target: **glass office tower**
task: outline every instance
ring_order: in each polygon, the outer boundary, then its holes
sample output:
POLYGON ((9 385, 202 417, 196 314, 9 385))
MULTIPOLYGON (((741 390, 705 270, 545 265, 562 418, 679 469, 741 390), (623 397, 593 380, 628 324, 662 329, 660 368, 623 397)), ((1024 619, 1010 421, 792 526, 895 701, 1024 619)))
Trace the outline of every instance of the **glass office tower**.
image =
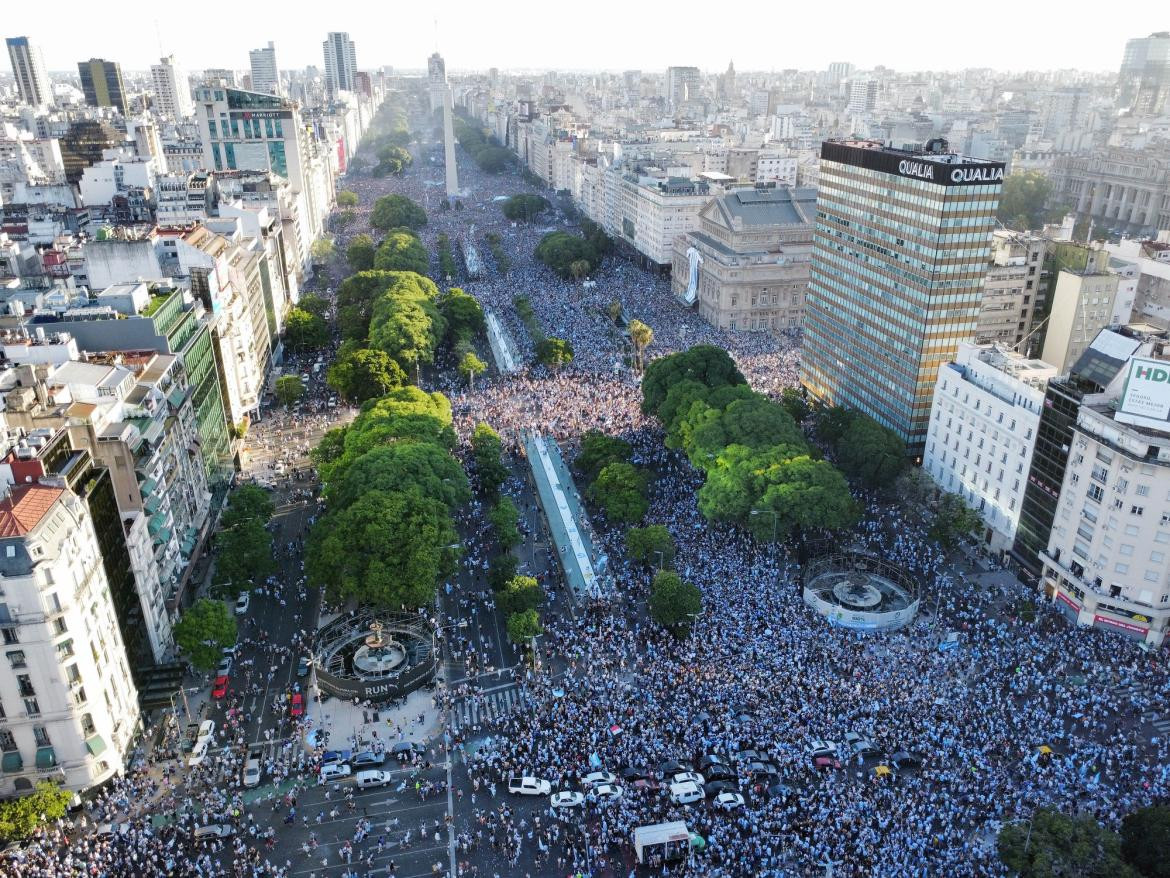
POLYGON ((920 456, 927 431, 934 383, 939 367, 953 358, 959 344, 974 334, 990 252, 991 236, 1003 181, 1004 164, 951 154, 945 141, 938 138, 921 150, 893 149, 871 141, 828 141, 822 144, 812 267, 805 311, 801 381, 815 397, 827 403, 859 409, 902 437, 911 455, 920 456))

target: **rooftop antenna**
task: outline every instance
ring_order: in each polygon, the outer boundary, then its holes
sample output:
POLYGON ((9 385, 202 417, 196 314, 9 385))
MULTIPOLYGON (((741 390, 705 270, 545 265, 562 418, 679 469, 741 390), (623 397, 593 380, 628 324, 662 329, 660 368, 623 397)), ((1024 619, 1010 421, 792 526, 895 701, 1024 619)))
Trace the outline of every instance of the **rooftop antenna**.
POLYGON ((158 44, 160 59, 164 56, 163 46, 161 38, 161 32, 158 19, 156 18, 154 22, 158 44))
POLYGON ((436 17, 433 21, 434 26, 435 40, 435 53, 438 54, 438 22, 436 17))

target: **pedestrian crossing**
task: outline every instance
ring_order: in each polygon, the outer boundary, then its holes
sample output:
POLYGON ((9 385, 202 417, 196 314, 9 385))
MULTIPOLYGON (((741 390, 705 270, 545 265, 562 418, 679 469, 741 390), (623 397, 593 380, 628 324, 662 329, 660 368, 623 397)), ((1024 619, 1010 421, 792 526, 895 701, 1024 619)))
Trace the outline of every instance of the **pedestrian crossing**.
POLYGON ((520 686, 514 684, 510 684, 486 692, 480 695, 468 696, 459 699, 452 709, 452 732, 457 733, 466 730, 474 730, 477 725, 481 726, 507 715, 515 709, 521 700, 520 686))

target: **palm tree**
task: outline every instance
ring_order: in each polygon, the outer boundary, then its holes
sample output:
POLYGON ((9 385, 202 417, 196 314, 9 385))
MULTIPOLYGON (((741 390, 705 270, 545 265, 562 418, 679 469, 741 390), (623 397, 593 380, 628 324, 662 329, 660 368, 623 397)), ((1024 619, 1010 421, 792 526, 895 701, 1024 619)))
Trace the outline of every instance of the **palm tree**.
POLYGON ((637 319, 632 319, 628 326, 628 333, 635 352, 635 364, 640 373, 643 368, 643 352, 653 340, 653 330, 645 323, 637 319))

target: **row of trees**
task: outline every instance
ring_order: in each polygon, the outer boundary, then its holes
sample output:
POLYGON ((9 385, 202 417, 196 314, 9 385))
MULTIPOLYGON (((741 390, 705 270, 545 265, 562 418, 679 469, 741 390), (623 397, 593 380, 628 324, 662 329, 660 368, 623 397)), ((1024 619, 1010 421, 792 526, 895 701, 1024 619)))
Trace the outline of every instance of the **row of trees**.
POLYGON ((460 145, 471 155, 481 170, 490 173, 497 173, 511 166, 513 162, 513 156, 511 152, 500 145, 494 136, 489 137, 479 125, 458 115, 454 120, 454 133, 460 145))
POLYGON ((276 568, 272 550, 272 536, 266 527, 276 508, 267 490, 255 484, 244 484, 232 492, 220 520, 221 527, 214 537, 216 555, 214 579, 218 593, 233 597, 273 574, 276 568))
POLYGON ((587 484, 586 495, 601 507, 608 520, 617 523, 631 524, 641 521, 648 509, 647 490, 649 479, 645 471, 631 463, 632 447, 627 441, 591 430, 582 437, 581 447, 574 464, 587 484))
POLYGON ((584 219, 581 224, 585 234, 581 236, 561 231, 550 232, 542 237, 534 252, 535 257, 564 279, 581 279, 593 273, 601 264, 613 244, 601 228, 584 219))
POLYGON ((574 356, 574 349, 569 341, 555 337, 546 336, 536 316, 530 300, 525 295, 518 295, 512 299, 518 316, 529 332, 534 344, 534 351, 538 363, 556 369, 571 363, 574 356))
POLYGON ((643 412, 656 415, 667 430, 667 446, 683 451, 694 466, 707 475, 698 497, 700 511, 710 520, 733 522, 748 529, 758 539, 777 539, 808 529, 839 529, 854 523, 859 513, 844 476, 806 443, 802 432, 786 408, 751 390, 725 350, 705 344, 650 362, 643 377, 643 412))
POLYGON ((455 442, 449 401, 440 393, 427 393, 414 386, 404 386, 366 403, 352 424, 329 431, 312 454, 323 481, 328 512, 314 525, 306 551, 306 573, 311 583, 324 586, 331 600, 354 599, 380 607, 420 607, 433 601, 437 579, 453 572, 459 546, 450 512, 471 500, 466 474, 451 452, 455 442))

